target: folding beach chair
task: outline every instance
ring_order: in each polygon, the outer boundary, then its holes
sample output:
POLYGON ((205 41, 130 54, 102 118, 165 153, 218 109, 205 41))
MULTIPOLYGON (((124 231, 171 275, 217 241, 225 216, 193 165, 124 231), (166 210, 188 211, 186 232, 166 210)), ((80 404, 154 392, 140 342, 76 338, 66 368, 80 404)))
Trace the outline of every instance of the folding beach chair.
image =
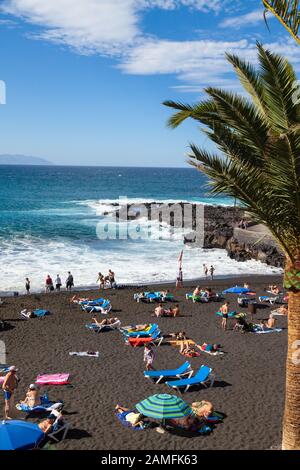
POLYGON ((157 384, 163 379, 176 378, 182 378, 187 375, 189 379, 193 373, 190 363, 187 360, 186 362, 176 369, 164 370, 156 371, 158 370, 152 371, 145 371, 144 374, 145 377, 151 379, 157 384))
POLYGON ((48 437, 56 442, 59 442, 64 440, 70 428, 70 426, 60 415, 53 424, 51 432, 47 435, 48 437), (62 433, 63 433, 61 439, 56 436, 60 434, 62 433))
POLYGON ((215 380, 215 376, 212 373, 212 369, 207 366, 202 365, 195 375, 189 378, 176 381, 167 381, 166 384, 182 393, 186 392, 191 386, 196 385, 203 385, 206 389, 209 383, 211 388, 215 380))
POLYGON ((97 333, 108 331, 118 330, 120 329, 121 321, 119 320, 113 324, 103 325, 100 326, 94 323, 85 325, 86 327, 87 328, 97 333))

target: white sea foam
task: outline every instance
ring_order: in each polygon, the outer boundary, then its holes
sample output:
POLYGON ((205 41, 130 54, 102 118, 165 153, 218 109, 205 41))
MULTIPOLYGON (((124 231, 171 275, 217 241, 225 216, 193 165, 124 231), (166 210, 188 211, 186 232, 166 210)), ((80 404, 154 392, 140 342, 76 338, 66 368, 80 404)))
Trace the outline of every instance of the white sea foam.
MULTIPOLYGON (((0 285, 0 290, 24 290, 25 277, 29 276, 32 282, 32 290, 37 291, 43 289, 45 277, 49 273, 54 278, 58 273, 64 278, 68 270, 72 271, 77 286, 95 285, 98 271, 106 273, 111 267, 116 273, 117 281, 121 283, 136 283, 175 280, 177 273, 177 262, 179 253, 183 246, 182 241, 178 239, 172 242, 161 240, 151 240, 147 242, 111 241, 97 241, 86 244, 61 240, 51 241, 41 240, 28 237, 1 242, 0 253, 1 274, 0 285)), ((249 261, 240 263, 230 259, 225 250, 207 250, 185 247, 184 252, 184 258, 183 262, 185 279, 201 277, 203 263, 214 264, 217 275, 238 275, 253 274, 266 274, 281 273, 281 269, 270 267, 257 261, 249 261)))

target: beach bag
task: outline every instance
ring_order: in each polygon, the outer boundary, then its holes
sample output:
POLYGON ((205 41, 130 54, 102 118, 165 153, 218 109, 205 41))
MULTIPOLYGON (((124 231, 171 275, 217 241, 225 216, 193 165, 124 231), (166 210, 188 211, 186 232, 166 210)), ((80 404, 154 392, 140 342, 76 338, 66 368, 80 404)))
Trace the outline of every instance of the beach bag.
POLYGON ((50 287, 50 291, 53 291, 54 290, 54 286, 52 284, 50 287))

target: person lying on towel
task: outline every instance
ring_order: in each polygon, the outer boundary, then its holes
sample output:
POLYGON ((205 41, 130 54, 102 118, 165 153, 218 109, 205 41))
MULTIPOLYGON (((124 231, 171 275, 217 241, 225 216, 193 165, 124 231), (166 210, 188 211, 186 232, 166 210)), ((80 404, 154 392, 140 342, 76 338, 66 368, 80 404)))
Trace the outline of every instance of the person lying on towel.
POLYGON ((200 347, 199 345, 199 349, 205 351, 212 353, 220 352, 221 346, 220 344, 211 344, 203 343, 200 347))
POLYGON ((128 422, 131 426, 135 428, 142 427, 145 425, 145 418, 141 413, 135 412, 118 404, 117 404, 115 408, 115 412, 119 415, 123 415, 124 412, 125 421, 128 422))

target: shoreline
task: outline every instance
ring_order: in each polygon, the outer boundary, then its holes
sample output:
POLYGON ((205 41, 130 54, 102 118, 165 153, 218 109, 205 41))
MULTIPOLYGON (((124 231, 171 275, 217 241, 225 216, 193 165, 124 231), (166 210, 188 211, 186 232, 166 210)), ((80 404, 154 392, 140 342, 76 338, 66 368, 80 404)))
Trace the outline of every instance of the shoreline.
MULTIPOLYGON (((254 277, 262 277, 264 280, 266 277, 273 278, 283 277, 283 271, 282 273, 266 274, 253 274, 249 273, 243 274, 237 274, 215 275, 213 281, 209 278, 205 279, 204 277, 186 279, 183 284, 188 287, 197 283, 203 284, 205 282, 211 283, 215 281, 240 279, 241 277, 248 279, 254 277)), ((117 283, 117 287, 114 290, 136 288, 162 286, 171 287, 175 287, 176 280, 166 280, 164 281, 156 281, 129 283, 117 283)), ((65 288, 61 288, 60 292, 55 290, 51 293, 46 293, 44 289, 36 290, 32 290, 29 295, 24 291, 15 291, 11 290, 5 291, 0 291, 0 298, 8 298, 27 297, 31 295, 54 294, 67 293, 71 294, 65 288)), ((72 292, 95 291, 103 292, 112 290, 108 287, 101 290, 98 285, 94 284, 95 285, 85 285, 75 286, 72 290, 72 292)))

